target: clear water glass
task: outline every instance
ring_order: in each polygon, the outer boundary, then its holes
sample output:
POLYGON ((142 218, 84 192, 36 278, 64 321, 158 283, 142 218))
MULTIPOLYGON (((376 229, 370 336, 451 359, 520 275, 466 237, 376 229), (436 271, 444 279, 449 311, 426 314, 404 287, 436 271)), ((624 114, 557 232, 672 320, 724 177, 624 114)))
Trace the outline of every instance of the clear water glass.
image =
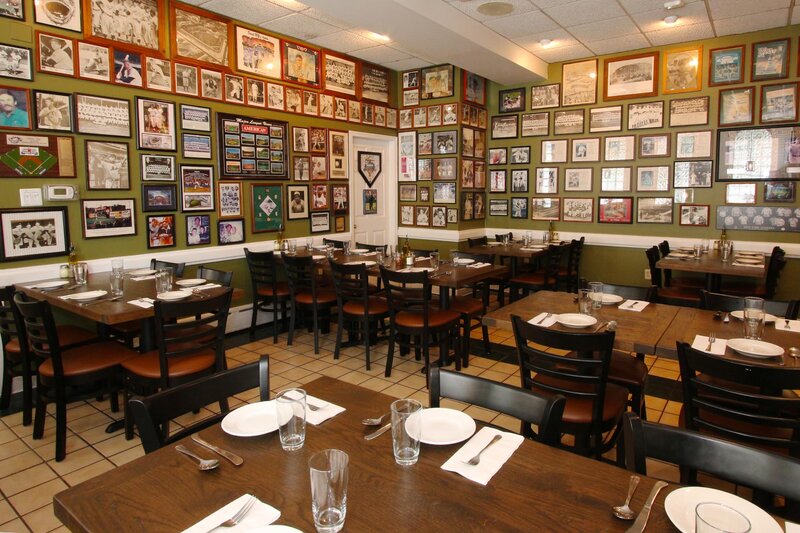
POLYGON ((399 465, 406 466, 414 465, 418 460, 420 449, 420 442, 422 431, 422 405, 419 401, 412 399, 398 399, 391 404, 391 416, 393 451, 395 460, 399 465))
POLYGON ((306 393, 303 389, 295 388, 280 391, 276 397, 275 403, 278 423, 279 437, 282 448, 286 451, 295 451, 302 448, 305 440, 306 418, 306 393))
POLYGON ((123 272, 124 270, 124 260, 121 258, 116 258, 111 260, 111 268, 113 273, 119 272, 123 272))
POLYGON ((309 253, 310 253, 313 247, 313 238, 306 238, 306 248, 309 253))
POLYGON ((350 253, 351 245, 350 241, 343 241, 343 249, 344 255, 349 255, 350 253))
POLYGON ((172 290, 172 271, 169 269, 159 269, 155 275, 155 285, 157 294, 161 294, 172 290))
POLYGON ((430 253, 430 266, 438 270, 439 266, 439 253, 435 251, 434 251, 430 253))
POLYGON ((604 287, 602 282, 589 282, 589 289, 591 293, 592 305, 593 309, 597 310, 602 308, 603 297, 604 287))
POLYGON ((587 315, 591 315, 593 306, 593 303, 589 289, 580 289, 578 293, 578 297, 579 313, 587 315))
POLYGON ((312 513, 316 530, 321 533, 335 533, 342 529, 345 521, 347 506, 348 473, 349 457, 345 452, 335 449, 327 449, 316 453, 309 459, 309 466, 311 489, 312 513))
POLYGON ((292 239, 288 241, 288 254, 291 255, 296 255, 297 245, 297 244, 296 240, 292 239))
POLYGON ((745 338, 750 339, 760 340, 763 335, 765 321, 764 300, 756 297, 746 297, 744 300, 743 333, 745 338))
POLYGON ((700 243, 697 243, 693 244, 693 250, 694 258, 695 260, 699 260, 702 254, 703 250, 703 245, 700 243))
POLYGON ((751 524, 748 518, 738 511, 724 504, 713 502, 700 502, 695 509, 695 533, 747 533, 751 531, 751 524))
POLYGON ((110 291, 113 296, 120 296, 123 294, 124 286, 124 274, 122 270, 117 271, 113 271, 109 273, 109 277, 110 291))
POLYGON ((72 274, 76 284, 81 285, 85 285, 87 282, 88 271, 88 267, 87 263, 81 262, 82 263, 77 263, 72 266, 72 274))

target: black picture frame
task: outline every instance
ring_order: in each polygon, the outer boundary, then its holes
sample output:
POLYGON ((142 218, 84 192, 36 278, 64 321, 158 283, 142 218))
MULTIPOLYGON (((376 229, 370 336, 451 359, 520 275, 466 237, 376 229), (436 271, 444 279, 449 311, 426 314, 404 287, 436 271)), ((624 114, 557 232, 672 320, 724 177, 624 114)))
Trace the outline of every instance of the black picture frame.
POLYGON ((512 113, 525 111, 526 107, 526 90, 523 86, 519 88, 509 89, 499 91, 498 106, 498 113, 512 113))
POLYGON ((789 125, 758 126, 717 130, 716 156, 718 161, 715 180, 719 182, 736 181, 795 181, 800 180, 800 127, 789 125), (752 155, 761 155, 759 160, 752 155), (765 140, 769 141, 767 147, 765 140))
POLYGON ((211 226, 210 215, 187 215, 184 217, 185 223, 186 242, 187 246, 207 245, 211 244, 211 226))
POLYGON ((50 257, 67 256, 69 252, 69 246, 70 240, 67 207, 43 207, 39 208, 26 207, 18 208, 0 209, 0 235, 2 239, 2 253, 0 257, 0 262, 10 262, 50 257), (37 236, 33 230, 37 224, 43 228, 37 236), (30 230, 26 229, 30 224, 30 230))
POLYGON ((176 218, 175 214, 161 214, 157 215, 150 215, 146 216, 146 229, 147 245, 148 249, 158 249, 176 246, 176 218))
POLYGON ((177 186, 173 184, 142 184, 142 212, 152 212, 177 211, 177 186))
POLYGON ((217 236, 219 245, 226 245, 237 244, 245 242, 246 234, 245 223, 243 218, 228 218, 230 219, 218 220, 217 223, 217 236))

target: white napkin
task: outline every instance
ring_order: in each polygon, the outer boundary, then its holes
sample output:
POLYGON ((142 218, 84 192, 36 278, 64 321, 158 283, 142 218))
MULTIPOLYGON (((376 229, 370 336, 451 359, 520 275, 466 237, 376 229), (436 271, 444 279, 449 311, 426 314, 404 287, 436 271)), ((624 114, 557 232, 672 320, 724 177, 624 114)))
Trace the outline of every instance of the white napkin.
MULTIPOLYGON (((257 500, 250 510, 236 526, 224 528, 224 531, 232 533, 248 531, 252 529, 269 525, 276 521, 281 515, 280 511, 269 505, 257 500)), ((235 515, 242 507, 250 496, 249 494, 245 494, 205 518, 188 529, 184 530, 184 533, 206 533, 212 530, 216 526, 235 515)))
POLYGON ((154 303, 154 300, 150 298, 140 298, 136 299, 126 302, 128 303, 145 309, 152 308, 154 303))
POLYGON ((786 533, 800 533, 800 525, 786 521, 785 522, 785 529, 786 533))
POLYGON ((427 257, 416 257, 414 260, 414 262, 427 261, 431 258, 427 257))
POLYGON ((775 328, 778 330, 794 332, 800 333, 800 320, 789 320, 788 327, 785 319, 777 318, 775 324, 775 328))
POLYGON ((539 251, 545 248, 545 246, 534 246, 530 247, 524 247, 520 248, 520 251, 530 252, 539 251))
POLYGON ((733 266, 742 267, 747 267, 763 269, 765 265, 762 263, 757 264, 753 264, 743 263, 736 260, 735 259, 732 263, 733 266))
POLYGON ((64 300, 69 300, 77 298, 81 299, 86 298, 88 299, 94 297, 99 297, 104 296, 108 292, 101 290, 94 290, 96 291, 91 291, 75 293, 62 296, 60 298, 64 300))
POLYGON ((471 480, 484 485, 493 477, 523 442, 524 438, 520 435, 513 433, 500 431, 489 427, 484 427, 477 433, 440 467, 445 470, 455 472, 471 480), (486 446, 496 434, 502 435, 502 439, 493 444, 481 454, 479 464, 474 466, 466 463, 486 446))
POLYGON ((131 277, 131 280, 136 281, 143 281, 152 279, 156 279, 154 275, 146 275, 144 276, 135 276, 131 277))
POLYGON ((191 289, 203 290, 221 287, 221 284, 209 283, 208 284, 204 284, 199 286, 194 287, 191 289))
POLYGON ((692 344, 692 348, 707 353, 718 355, 724 355, 727 347, 727 340, 717 338, 711 347, 711 350, 706 350, 709 341, 709 337, 700 335, 697 334, 692 344))
POLYGON ((634 300, 626 300, 618 306, 619 309, 629 311, 640 312, 649 305, 650 302, 638 300, 634 300))
POLYGON ((492 247, 496 246, 500 246, 503 244, 500 242, 488 242, 484 245, 487 246, 492 247))
POLYGON ((478 262, 480 263, 474 263, 470 265, 467 265, 467 268, 472 268, 477 269, 492 266, 490 265, 492 264, 488 263, 478 262))
POLYGON ((310 409, 306 409, 306 418, 307 422, 313 425, 318 425, 327 420, 345 411, 345 408, 325 401, 310 395, 307 395, 306 402, 320 408, 314 412, 310 409))
POLYGON ((543 327, 550 327, 556 323, 555 315, 553 315, 548 318, 543 320, 547 313, 543 312, 529 320, 528 322, 535 325, 543 327))

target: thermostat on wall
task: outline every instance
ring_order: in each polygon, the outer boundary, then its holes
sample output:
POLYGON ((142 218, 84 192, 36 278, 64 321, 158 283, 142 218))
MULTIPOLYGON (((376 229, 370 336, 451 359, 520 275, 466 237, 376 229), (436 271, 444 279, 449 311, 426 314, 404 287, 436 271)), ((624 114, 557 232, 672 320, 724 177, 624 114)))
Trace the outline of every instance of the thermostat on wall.
POLYGON ((61 201, 78 200, 78 190, 76 186, 72 185, 45 185, 43 187, 45 199, 49 201, 61 201))

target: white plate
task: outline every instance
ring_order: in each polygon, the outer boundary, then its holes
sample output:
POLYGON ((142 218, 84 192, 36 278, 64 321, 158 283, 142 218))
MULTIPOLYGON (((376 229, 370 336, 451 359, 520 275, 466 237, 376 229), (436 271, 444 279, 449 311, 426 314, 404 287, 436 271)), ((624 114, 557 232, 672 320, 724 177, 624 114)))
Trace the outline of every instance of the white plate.
POLYGON ((156 273, 156 271, 152 269, 140 269, 138 270, 134 270, 129 273, 133 276, 146 276, 151 275, 156 273))
POLYGON ((521 246, 520 251, 527 252, 537 252, 542 250, 546 248, 546 246, 532 246, 530 247, 522 247, 521 246))
POLYGON ((236 409, 224 417, 221 423, 222 430, 231 435, 241 437, 248 437, 261 435, 273 432, 278 429, 277 415, 275 407, 275 400, 253 403, 236 409))
POLYGON ((196 286, 201 285, 207 282, 207 280, 198 278, 192 279, 186 279, 176 280, 175 284, 182 287, 192 287, 196 286))
POLYGON ((784 354, 784 349, 779 346, 763 341, 752 339, 737 338, 727 340, 727 346, 741 354, 753 357, 760 358, 776 357, 784 354))
POLYGON ((466 258, 458 258, 454 260, 454 264, 457 265, 467 265, 471 264, 475 262, 474 259, 466 258))
POLYGON ((753 258, 745 257, 736 257, 733 262, 738 262, 743 264, 754 265, 758 265, 762 264, 762 260, 753 258))
POLYGON ((350 251, 351 254, 365 254, 369 252, 369 250, 368 249, 356 248, 351 248, 350 251))
POLYGON ((423 266, 421 267, 412 267, 405 270, 408 272, 412 272, 416 273, 421 272, 428 272, 437 270, 433 267, 429 266, 423 266))
MULTIPOLYGON (((768 313, 765 313, 764 317, 765 323, 774 323, 777 319, 775 316, 768 313)), ((743 316, 744 312, 742 310, 738 310, 730 313, 730 315, 739 320, 743 320, 743 316)))
MULTIPOLYGON (((620 296, 612 294, 607 294, 603 293, 601 301, 603 305, 608 305, 618 303, 624 299, 620 296)), ((597 295, 590 293, 590 299, 597 301, 597 295)))
POLYGON ((96 290, 70 295, 64 298, 81 302, 95 300, 104 296, 108 293, 104 290, 96 290))
POLYGON ((500 242, 488 242, 484 245, 487 246, 492 247, 496 246, 500 246, 504 245, 500 242))
POLYGON ((315 261, 321 261, 326 259, 326 255, 321 255, 316 254, 312 255, 312 260, 315 261))
MULTIPOLYGON (((455 444, 469 439, 476 430, 476 425, 472 417, 461 411, 447 408, 430 408, 422 410, 420 414, 422 423, 422 443, 436 445, 446 445, 455 444)), ((407 420, 406 425, 413 421, 414 415, 407 420)))
POLYGON ((672 252, 669 254, 669 258, 670 257, 684 258, 693 257, 693 253, 672 252))
POLYGON ((52 289, 62 287, 67 285, 71 282, 68 280, 60 280, 58 281, 41 282, 35 285, 30 286, 30 288, 37 289, 52 289))
POLYGON ((739 251, 741 252, 737 252, 737 255, 753 257, 763 257, 764 254, 759 252, 739 251))
POLYGON ((561 325, 572 328, 584 328, 589 327, 597 323, 597 319, 591 316, 577 313, 566 313, 564 314, 556 314, 552 316, 561 325))
POLYGON ((673 491, 667 495, 664 503, 667 514, 672 523, 683 533, 695 533, 695 508, 699 503, 710 502, 724 504, 740 512, 751 522, 751 532, 768 533, 782 533, 783 529, 779 525, 769 514, 752 503, 738 496, 715 489, 704 487, 683 487, 673 491))
POLYGON ((345 263, 345 265, 362 265, 362 264, 368 267, 374 266, 377 265, 376 261, 366 260, 357 260, 355 261, 350 261, 345 263))
POLYGON ((157 296, 157 299, 164 301, 178 301, 187 298, 193 294, 188 291, 179 290, 175 291, 169 291, 162 293, 157 296))

